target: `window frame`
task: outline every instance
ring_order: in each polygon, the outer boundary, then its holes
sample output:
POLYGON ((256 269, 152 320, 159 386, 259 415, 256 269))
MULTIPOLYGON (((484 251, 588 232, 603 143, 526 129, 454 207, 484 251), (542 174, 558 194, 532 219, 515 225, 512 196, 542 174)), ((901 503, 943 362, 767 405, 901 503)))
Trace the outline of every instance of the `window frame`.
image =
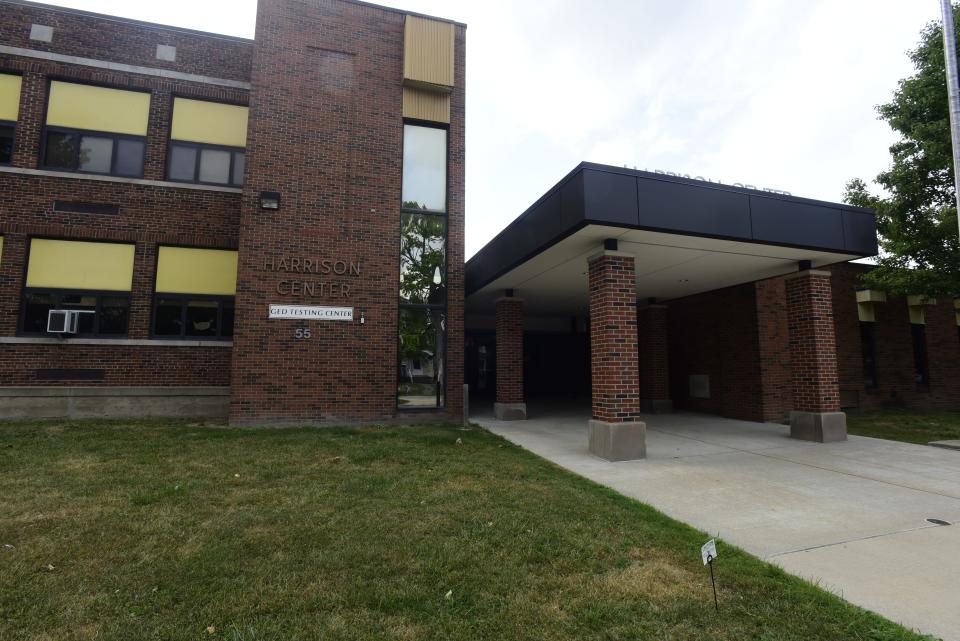
MULTIPOLYGON (((444 260, 443 268, 444 302, 440 304, 403 303, 400 293, 400 282, 397 283, 397 305, 395 345, 397 352, 393 369, 395 378, 394 385, 395 409, 399 412, 434 412, 446 410, 448 403, 448 363, 449 293, 450 221, 449 214, 451 182, 450 177, 450 136, 451 128, 449 124, 413 119, 403 119, 401 125, 401 153, 400 174, 401 178, 400 197, 400 214, 397 219, 398 241, 403 227, 403 214, 414 214, 444 218, 445 222, 444 229, 444 260), (438 380, 442 401, 433 407, 408 407, 400 403, 400 373, 399 340, 400 317, 403 310, 421 310, 428 311, 439 310, 442 314, 444 325, 442 335, 442 359, 436 359, 444 376, 442 382, 438 380), (444 207, 443 212, 403 207, 402 182, 404 159, 404 131, 407 125, 428 128, 445 130, 445 182, 444 207)), ((398 267, 400 259, 400 246, 398 242, 397 253, 398 267)))
POLYGON ((64 127, 43 125, 41 139, 41 147, 39 161, 39 168, 50 171, 56 171, 98 176, 109 176, 134 179, 143 179, 146 161, 147 137, 64 127), (112 139, 111 164, 109 172, 88 171, 79 169, 80 139, 85 135, 102 138, 112 139), (49 165, 47 159, 48 137, 50 133, 58 133, 76 136, 72 152, 72 168, 67 168, 49 165), (121 139, 143 143, 143 157, 139 175, 120 174, 116 173, 118 143, 121 139))
POLYGON ((24 330, 27 313, 27 296, 33 294, 48 294, 54 296, 56 301, 52 309, 63 309, 62 298, 69 295, 96 296, 96 302, 94 320, 94 329, 92 333, 67 334, 68 338, 124 339, 129 337, 132 301, 132 294, 128 291, 96 290, 61 288, 31 287, 23 287, 20 298, 20 310, 18 315, 17 336, 38 337, 63 336, 59 334, 52 334, 46 331, 37 332, 24 330), (125 332, 116 334, 100 332, 100 323, 102 311, 102 301, 104 297, 121 298, 127 300, 127 326, 125 332))
POLYGON ((910 323, 911 337, 911 344, 913 356, 913 364, 915 388, 920 391, 929 391, 930 383, 929 360, 929 353, 927 348, 926 325, 917 323, 910 323), (918 351, 918 345, 922 348, 918 351))
POLYGON ((12 133, 11 140, 11 156, 10 161, 6 162, 0 161, 0 166, 11 166, 13 163, 13 157, 17 142, 17 121, 0 120, 0 128, 9 127, 12 133))
POLYGON ((151 308, 150 327, 150 337, 157 340, 190 341, 233 341, 233 326, 229 336, 223 335, 223 311, 224 303, 234 303, 234 312, 236 312, 235 296, 174 293, 154 292, 151 308), (186 317, 188 305, 192 301, 208 301, 217 302, 217 336, 199 336, 186 334, 186 317), (156 330, 157 314, 159 307, 160 299, 173 299, 180 302, 180 313, 181 331, 179 335, 163 334, 157 334, 156 330))
POLYGON ((243 176, 241 175, 239 184, 232 182, 236 161, 236 154, 239 153, 244 156, 245 162, 246 148, 168 139, 167 156, 165 166, 165 177, 167 181, 172 182, 236 188, 243 188, 243 176), (226 151, 230 153, 229 182, 225 183, 203 181, 199 180, 202 150, 226 151), (189 180, 180 178, 172 178, 171 173, 171 168, 173 157, 173 146, 192 148, 197 150, 193 171, 193 179, 189 180))

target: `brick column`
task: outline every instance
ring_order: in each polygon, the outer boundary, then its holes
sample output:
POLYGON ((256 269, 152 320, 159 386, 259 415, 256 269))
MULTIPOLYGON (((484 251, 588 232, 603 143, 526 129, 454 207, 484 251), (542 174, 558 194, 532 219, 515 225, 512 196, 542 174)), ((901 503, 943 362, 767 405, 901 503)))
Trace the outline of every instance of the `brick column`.
POLYGON ((839 408, 839 388, 832 304, 830 272, 806 270, 786 277, 786 294, 790 349, 793 408, 790 415, 791 437, 806 440, 825 442, 846 440, 846 416, 839 408))
POLYGON ((652 413, 671 413, 673 408, 669 388, 668 359, 667 306, 651 304, 638 309, 639 367, 640 406, 642 411, 652 413))
POLYGON ((589 423, 589 448, 591 453, 611 461, 645 458, 645 424, 640 421, 638 348, 634 257, 615 251, 616 241, 605 241, 606 250, 589 258, 590 331, 592 380, 592 419, 589 423))
POLYGON ((509 296, 497 300, 495 325, 496 329, 496 401, 494 407, 494 414, 498 420, 526 420, 526 408, 523 391, 523 316, 521 299, 509 296))

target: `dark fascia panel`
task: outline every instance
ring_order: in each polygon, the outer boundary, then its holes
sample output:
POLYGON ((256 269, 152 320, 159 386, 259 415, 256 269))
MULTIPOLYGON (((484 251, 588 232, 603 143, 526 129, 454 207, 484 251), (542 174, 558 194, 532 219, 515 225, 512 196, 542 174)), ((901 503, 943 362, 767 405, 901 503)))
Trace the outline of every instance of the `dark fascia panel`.
POLYGON ((470 295, 498 277, 585 226, 591 224, 792 247, 864 257, 877 254, 875 216, 872 210, 623 168, 587 163, 581 163, 466 263, 466 294, 470 295))

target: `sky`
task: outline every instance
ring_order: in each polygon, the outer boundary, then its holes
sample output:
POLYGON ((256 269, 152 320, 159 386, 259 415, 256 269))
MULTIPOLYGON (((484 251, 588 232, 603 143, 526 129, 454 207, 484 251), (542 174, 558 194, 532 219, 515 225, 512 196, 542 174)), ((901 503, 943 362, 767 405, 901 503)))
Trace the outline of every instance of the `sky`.
MULTIPOLYGON (((915 46, 925 23, 940 18, 937 0, 500 0, 387 0, 379 3, 467 23, 466 256, 470 257, 581 161, 668 171, 789 191, 792 195, 840 202, 845 183, 854 176, 870 181, 889 165, 888 147, 897 139, 886 123, 877 120, 875 106, 888 101, 899 80, 913 71, 905 52, 915 46)), ((250 38, 254 36, 256 0, 167 0, 158 3, 123 0, 54 0, 51 4, 250 38)))

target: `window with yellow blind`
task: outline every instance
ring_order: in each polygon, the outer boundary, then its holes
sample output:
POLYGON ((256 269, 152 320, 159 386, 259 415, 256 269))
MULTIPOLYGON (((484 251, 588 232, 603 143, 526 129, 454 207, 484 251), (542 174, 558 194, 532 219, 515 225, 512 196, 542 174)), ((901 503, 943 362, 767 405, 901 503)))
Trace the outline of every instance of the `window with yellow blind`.
POLYGON ((142 177, 150 101, 150 93, 58 81, 50 81, 41 164, 45 169, 131 177, 142 177))
POLYGON ((49 310, 80 310, 78 336, 121 337, 127 335, 135 249, 134 244, 75 241, 33 238, 30 242, 20 319, 21 334, 41 335, 46 333, 49 310))
POLYGON ((21 88, 21 76, 9 74, 0 74, 0 164, 6 165, 11 164, 16 125, 18 119, 21 88))
POLYGON ((185 339, 229 340, 233 336, 234 298, 236 289, 237 251, 165 246, 161 246, 158 252, 153 321, 153 335, 158 338, 185 339))
POLYGON ((247 132, 248 108, 243 106, 177 97, 174 101, 167 166, 168 180, 228 186, 242 186, 245 164, 245 151, 247 132))

